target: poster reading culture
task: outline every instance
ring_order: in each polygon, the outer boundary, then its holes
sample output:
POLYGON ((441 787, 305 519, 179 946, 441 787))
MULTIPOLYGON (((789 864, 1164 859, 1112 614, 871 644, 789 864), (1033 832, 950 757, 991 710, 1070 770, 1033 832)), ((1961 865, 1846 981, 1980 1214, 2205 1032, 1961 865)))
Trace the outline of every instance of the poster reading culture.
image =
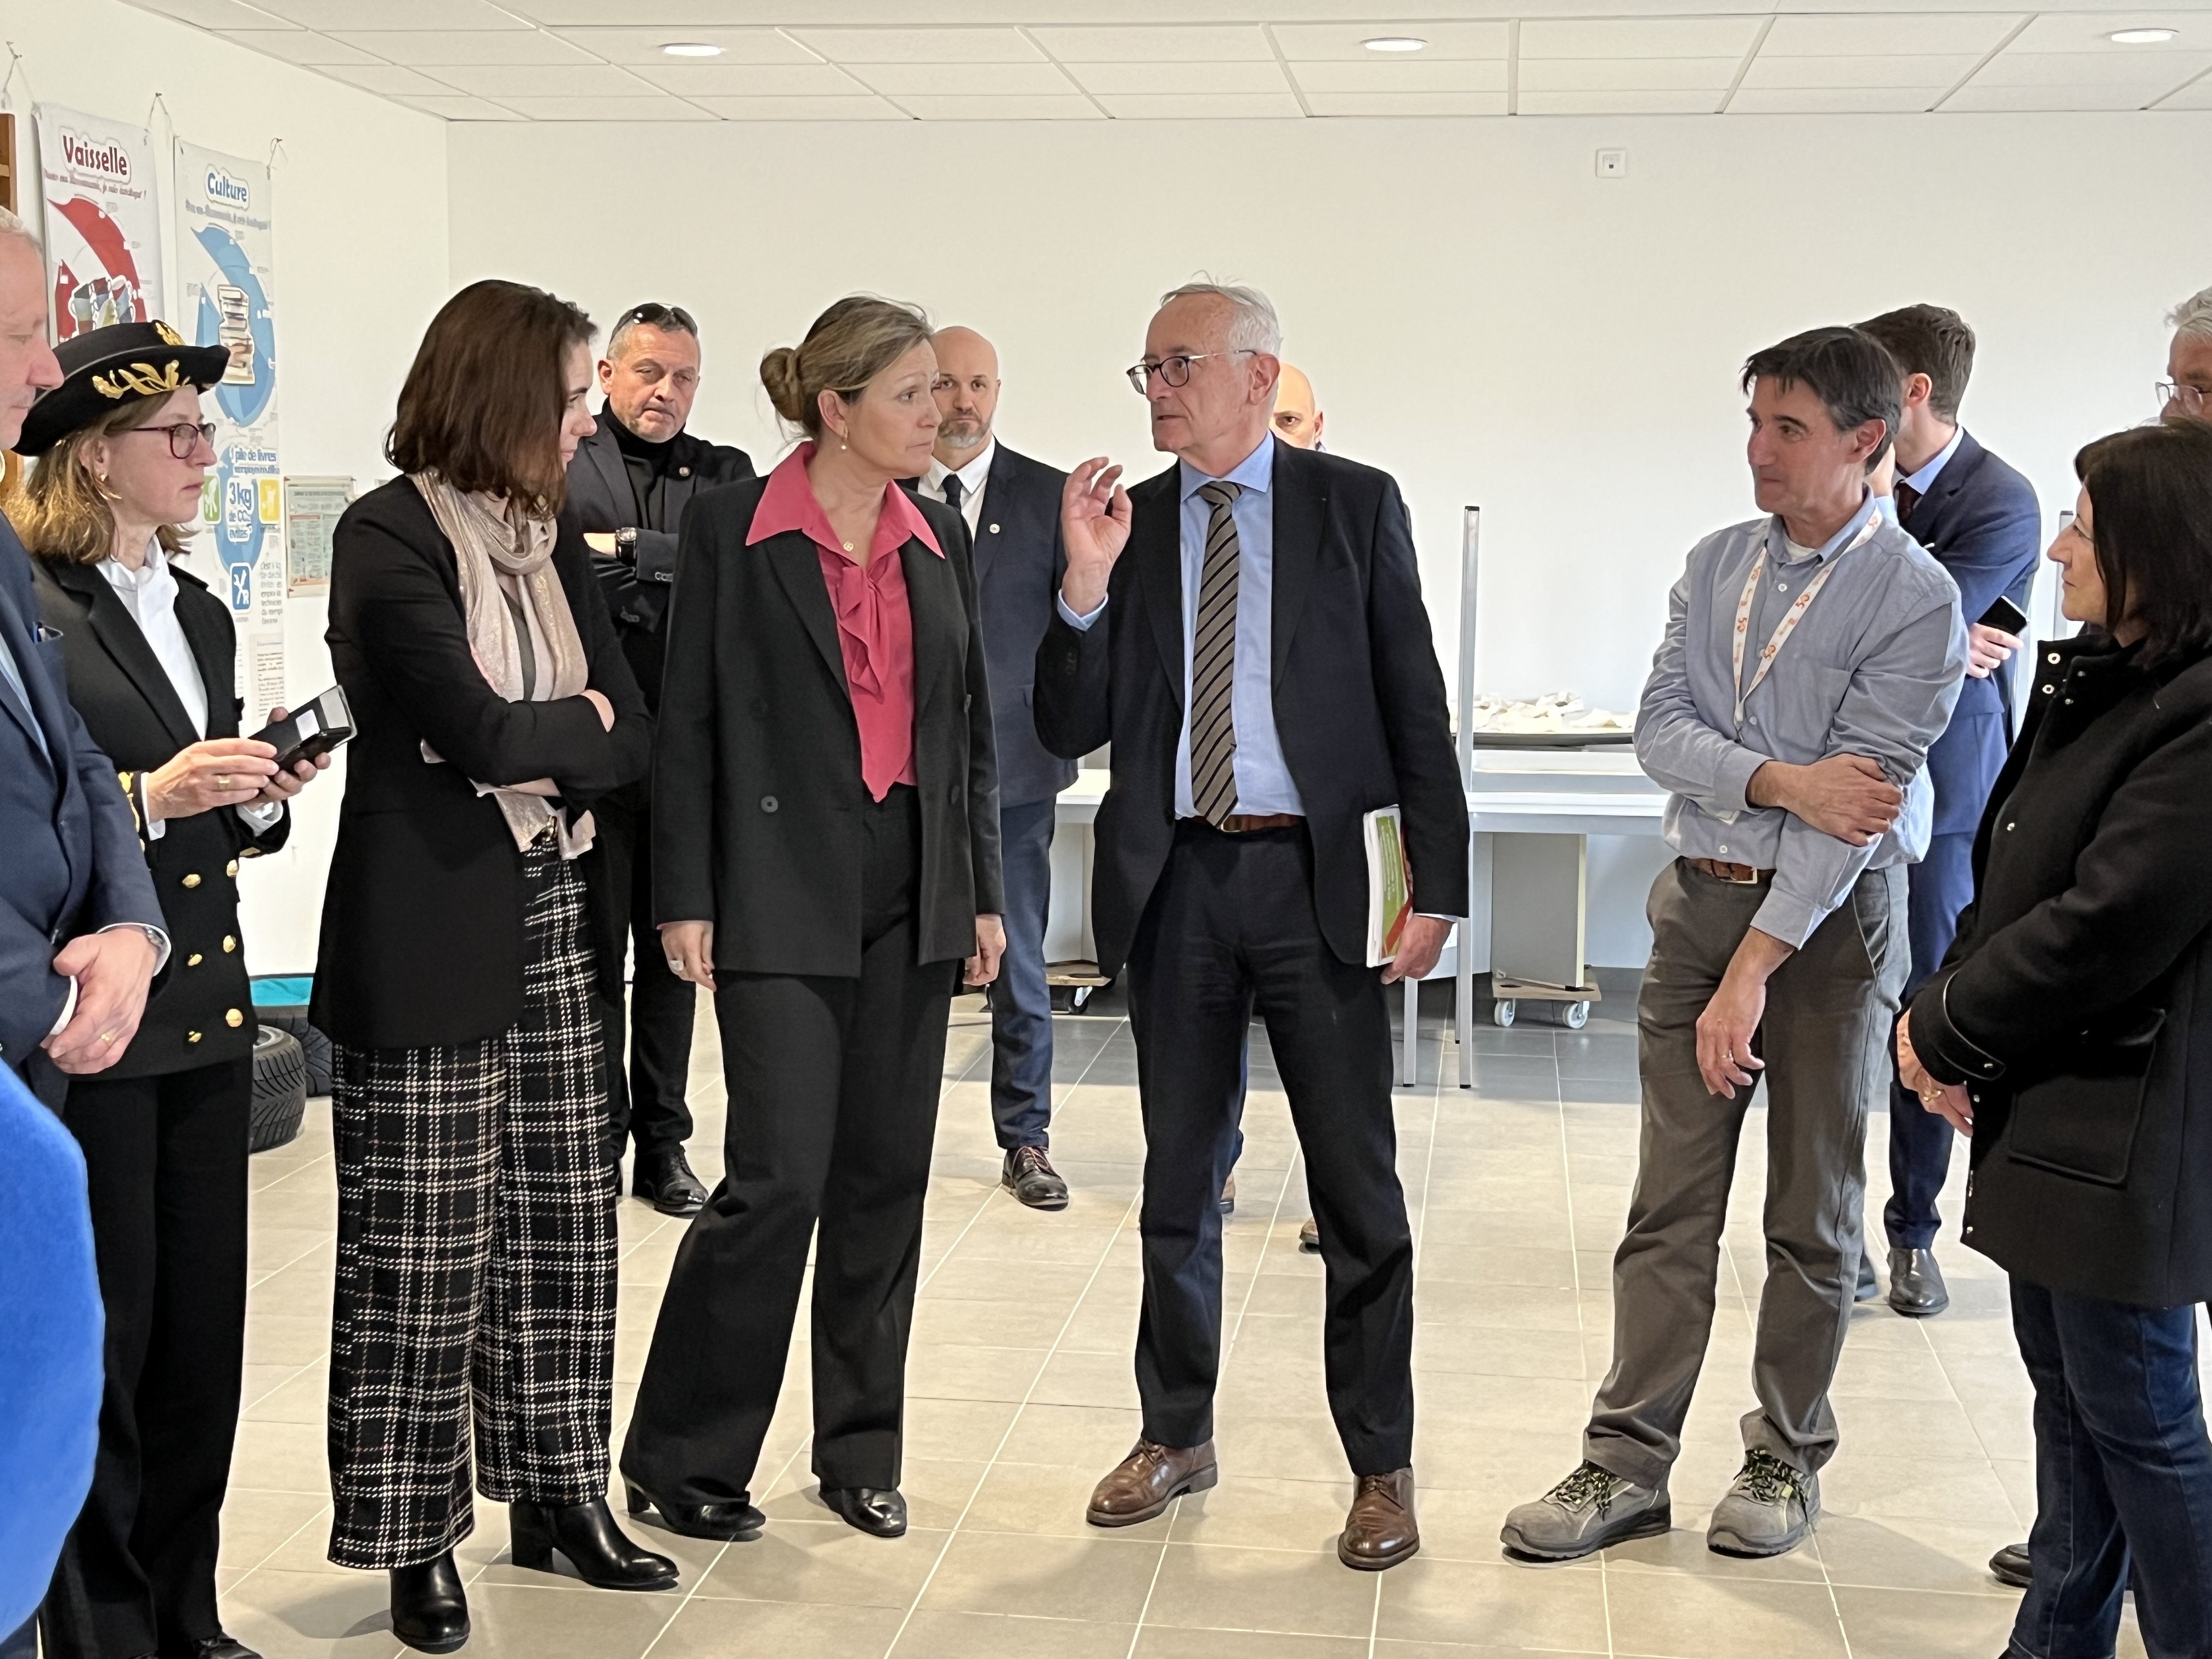
POLYGON ((286 594, 285 520, 278 456, 270 179, 263 165, 179 142, 177 147, 179 331, 198 345, 223 345, 231 356, 224 380, 203 399, 206 417, 216 424, 216 464, 202 489, 203 548, 218 560, 240 638, 239 694, 246 699, 248 721, 258 724, 270 706, 284 702, 283 616, 286 594))
POLYGON ((147 131, 46 104, 36 110, 46 244, 52 276, 52 308, 57 340, 65 341, 88 329, 125 321, 148 321, 162 315, 161 237, 152 141, 147 131))

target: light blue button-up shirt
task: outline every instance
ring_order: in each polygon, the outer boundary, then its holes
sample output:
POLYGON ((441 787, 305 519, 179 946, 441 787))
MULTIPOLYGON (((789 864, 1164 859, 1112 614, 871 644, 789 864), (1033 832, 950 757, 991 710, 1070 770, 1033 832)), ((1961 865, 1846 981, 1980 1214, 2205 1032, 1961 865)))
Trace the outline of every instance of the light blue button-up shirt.
MULTIPOLYGON (((1221 480, 1243 486, 1231 510, 1239 540, 1237 611, 1232 703, 1236 744, 1233 765, 1237 793, 1235 811, 1251 815, 1305 814, 1303 801, 1283 757, 1272 699, 1273 476, 1275 441, 1271 435, 1221 480)), ((1195 817, 1190 772, 1190 714, 1194 636, 1211 505, 1197 492, 1213 478, 1184 461, 1179 467, 1180 531, 1184 719, 1176 760, 1176 810, 1178 817, 1195 817)), ((1075 616, 1060 599, 1060 613, 1073 627, 1085 630, 1104 612, 1103 604, 1086 617, 1075 616)))

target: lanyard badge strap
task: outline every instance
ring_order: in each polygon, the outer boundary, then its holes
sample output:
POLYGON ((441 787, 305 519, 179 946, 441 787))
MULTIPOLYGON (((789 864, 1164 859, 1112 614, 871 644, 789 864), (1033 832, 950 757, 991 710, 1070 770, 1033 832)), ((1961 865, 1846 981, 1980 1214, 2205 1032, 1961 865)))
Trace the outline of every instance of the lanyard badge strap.
POLYGON ((1767 562, 1767 545, 1764 541, 1740 594, 1732 636, 1732 684, 1735 689, 1734 727, 1740 732, 1744 724, 1747 699, 1763 683, 1781 651, 1844 557, 1869 539, 1878 530, 1881 521, 1878 514, 1871 517, 1850 543, 1831 556, 1823 568, 1805 587, 1784 613, 1761 652, 1749 686, 1742 684, 1743 665, 1752 607, 1767 562))

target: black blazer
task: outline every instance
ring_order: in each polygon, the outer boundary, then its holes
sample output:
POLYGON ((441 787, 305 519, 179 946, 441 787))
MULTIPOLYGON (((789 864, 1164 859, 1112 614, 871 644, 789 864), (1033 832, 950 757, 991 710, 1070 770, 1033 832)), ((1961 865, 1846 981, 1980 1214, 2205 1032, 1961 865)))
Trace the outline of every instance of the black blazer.
MULTIPOLYGON (((495 799, 476 794, 471 779, 501 785, 552 776, 574 809, 646 771, 652 725, 591 573, 588 552, 570 516, 562 517, 553 559, 590 665, 587 684, 609 698, 617 718, 610 732, 585 697, 511 703, 493 692, 470 655, 454 554, 412 479, 401 476, 354 502, 334 532, 327 641, 357 730, 347 750, 346 787, 324 907, 313 1018, 336 1042, 367 1048, 456 1046, 504 1033, 524 1011, 523 861, 495 799), (425 741, 443 760, 433 765, 421 753, 425 741)), ((600 993, 618 997, 622 963, 599 962, 600 993)))
MULTIPOLYGON (((1274 712, 1285 759, 1304 805, 1314 851, 1315 900, 1323 936, 1341 960, 1364 963, 1368 880, 1361 821, 1367 811, 1401 806, 1417 911, 1462 917, 1468 908, 1468 814, 1450 738, 1444 687, 1422 599, 1407 510, 1394 479, 1375 468, 1274 442, 1272 644, 1274 712)), ((1178 467, 1171 466, 1132 489, 1132 536, 1111 576, 1108 613, 1086 632, 1054 616, 1037 655, 1036 712, 1038 735, 1052 752, 1074 758, 1111 741, 1114 780, 1097 817, 1091 919, 1103 969, 1120 970, 1175 835, 1175 767, 1182 726, 1184 665, 1178 467)))
MULTIPOLYGON (((239 923, 237 881, 241 860, 279 849, 289 836, 289 811, 258 837, 229 807, 165 822, 161 837, 143 840, 172 947, 169 972, 148 1004, 138 1033, 108 1076, 125 1079, 174 1073, 251 1054, 257 1025, 239 923)), ((198 738, 164 669, 118 593, 93 566, 34 561, 35 588, 44 623, 61 634, 71 703, 125 781, 161 767, 198 738)), ((228 607, 194 576, 172 565, 178 586, 175 611, 207 692, 206 738, 236 738, 242 702, 235 697, 235 633, 228 607)))
POLYGON ((659 493, 657 522, 641 525, 633 487, 608 414, 603 406, 594 433, 580 444, 567 471, 568 501, 580 531, 588 533, 637 529, 635 565, 595 551, 590 556, 617 631, 649 709, 656 708, 663 669, 662 635, 667 599, 674 577, 680 526, 684 510, 696 493, 755 475, 750 458, 742 449, 714 444, 684 431, 672 443, 671 469, 659 493))
POLYGON ((2026 1279, 2062 1292, 2146 1306, 2170 1306, 2212 1297, 2212 657, 2154 676, 2102 636, 2039 646, 2030 711, 1977 835, 1976 896, 1943 967, 1913 999, 1910 1029, 1917 1053, 1938 1080, 1966 1083, 1977 1103, 1964 1240, 2026 1279))
MULTIPOLYGON (((854 977, 861 971, 862 848, 858 816, 869 804, 835 614, 813 542, 796 530, 745 544, 766 481, 751 479, 696 497, 684 522, 653 770, 654 911, 658 920, 714 921, 715 967, 726 971, 854 977)), ((915 755, 921 830, 921 861, 916 901, 920 963, 972 956, 976 915, 1004 910, 989 695, 965 523, 943 503, 917 500, 945 556, 911 537, 900 551, 912 618, 915 688, 915 755)))

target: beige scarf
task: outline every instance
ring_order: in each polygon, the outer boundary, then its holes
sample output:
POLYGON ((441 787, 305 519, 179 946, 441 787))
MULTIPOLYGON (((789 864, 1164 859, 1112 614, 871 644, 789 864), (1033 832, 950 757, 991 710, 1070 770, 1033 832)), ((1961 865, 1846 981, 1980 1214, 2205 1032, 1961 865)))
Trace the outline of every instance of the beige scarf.
MULTIPOLYGON (((490 688, 507 701, 550 701, 578 696, 587 685, 588 674, 584 649, 562 584, 551 562, 555 535, 554 524, 520 514, 498 497, 456 490, 434 472, 413 476, 441 530, 454 548, 471 654, 490 688), (524 643, 507 592, 519 599, 534 668, 533 684, 525 684, 524 643)), ((562 858, 574 859, 591 847, 596 829, 588 811, 574 819, 542 795, 471 780, 478 794, 495 796, 519 849, 526 849, 550 826, 556 829, 562 858)), ((426 742, 422 746, 425 760, 439 764, 442 760, 426 742)))

